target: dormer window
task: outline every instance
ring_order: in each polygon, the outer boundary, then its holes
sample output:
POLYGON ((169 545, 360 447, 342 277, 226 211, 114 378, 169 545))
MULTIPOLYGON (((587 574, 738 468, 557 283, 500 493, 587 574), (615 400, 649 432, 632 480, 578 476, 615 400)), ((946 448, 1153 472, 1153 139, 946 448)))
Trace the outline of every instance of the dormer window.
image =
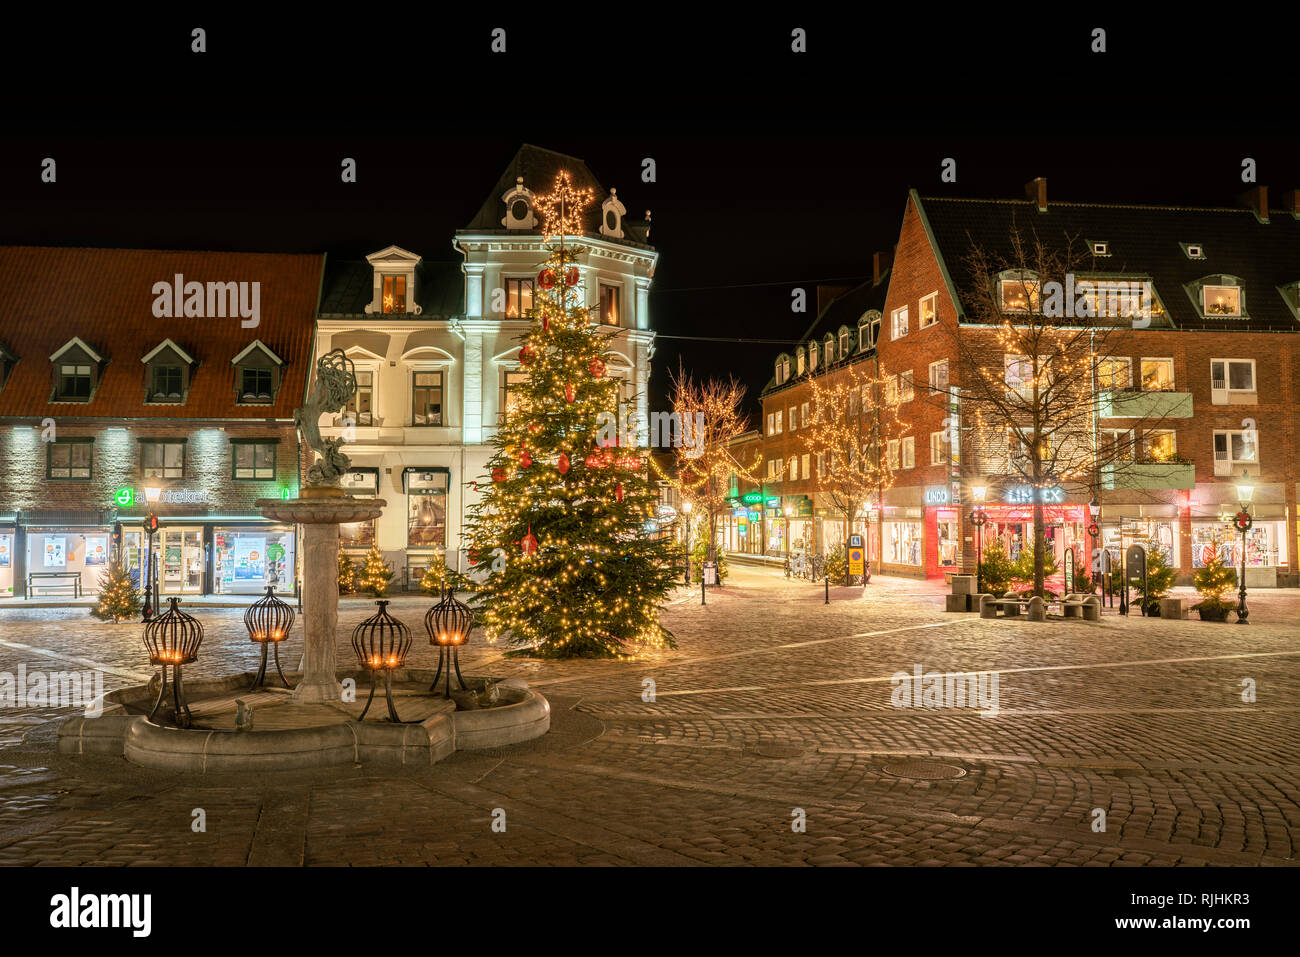
POLYGON ((841 327, 839 334, 839 354, 841 359, 848 358, 851 334, 847 328, 841 327))
POLYGON ((814 372, 817 368, 819 351, 817 344, 814 342, 809 344, 807 351, 808 368, 810 373, 814 372))
POLYGON ((1206 259, 1205 251, 1201 244, 1180 243, 1180 246, 1188 259, 1195 260, 1202 260, 1206 259))
POLYGON ((244 405, 272 404, 280 384, 284 361, 259 340, 255 340, 231 361, 235 369, 236 404, 244 405))
POLYGON ((182 404, 187 394, 190 374, 195 364, 194 359, 171 340, 166 339, 141 359, 146 368, 146 393, 144 401, 148 404, 182 404))
POLYGON ((365 308, 365 314, 410 315, 419 315, 423 308, 414 302, 415 271, 422 258, 396 246, 390 246, 366 257, 373 270, 373 283, 372 300, 365 308))
POLYGON ((825 337, 823 345, 824 353, 824 364, 828 367, 834 362, 835 356, 834 350, 835 346, 834 338, 831 334, 827 333, 825 337))
POLYGON ((1206 315, 1223 316, 1241 316, 1240 288, 1231 286, 1216 286, 1208 285, 1203 287, 1203 308, 1206 315))
POLYGON ((806 369, 805 366, 806 360, 805 355, 805 351, 803 347, 798 347, 796 357, 797 365, 797 374, 801 376, 805 373, 806 369))
POLYGON ((1094 257, 1108 257, 1111 255, 1108 242, 1104 241, 1093 241, 1089 244, 1094 257))
POLYGON ((99 372, 104 360, 94 349, 75 336, 50 357, 53 376, 52 402, 89 402, 97 386, 99 372))
POLYGON ((1008 313, 1021 313, 1038 312, 1040 308, 1040 284, 1037 276, 1028 270, 1008 270, 999 275, 999 287, 1001 310, 1008 313))

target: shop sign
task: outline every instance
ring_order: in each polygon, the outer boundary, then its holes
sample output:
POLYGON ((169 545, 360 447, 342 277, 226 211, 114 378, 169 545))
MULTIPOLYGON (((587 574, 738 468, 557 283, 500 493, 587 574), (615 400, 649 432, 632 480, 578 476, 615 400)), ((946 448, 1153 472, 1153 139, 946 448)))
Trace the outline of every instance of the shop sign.
POLYGON ((748 510, 741 508, 733 508, 733 517, 740 519, 742 522, 746 520, 748 516, 748 510))
MULTIPOLYGON (((747 504, 757 504, 762 502, 763 498, 762 494, 758 492, 751 492, 741 496, 741 501, 747 504)), ((775 500, 769 500, 770 502, 775 500)))
POLYGON ((114 503, 119 507, 124 508, 134 506, 135 498, 134 490, 130 488, 119 488, 114 495, 114 503))
POLYGON ((1037 501, 1046 504, 1063 504, 1065 500, 1065 490, 1060 486, 1055 486, 1039 488, 1029 485, 1010 486, 1005 493, 1004 500, 1010 504, 1032 504, 1037 501))
POLYGON ((206 492, 198 490, 182 489, 163 489, 160 494, 160 502, 166 504, 207 504, 206 492))
POLYGON ((779 497, 768 497, 766 500, 766 506, 769 508, 778 508, 780 505, 780 501, 779 497))
POLYGON ((924 500, 927 505, 948 505, 951 501, 951 491, 949 487, 945 485, 927 487, 924 492, 924 500))
POLYGON ((674 521, 677 516, 677 512, 675 508, 669 504, 665 503, 660 503, 656 508, 654 521, 660 524, 668 524, 674 521))

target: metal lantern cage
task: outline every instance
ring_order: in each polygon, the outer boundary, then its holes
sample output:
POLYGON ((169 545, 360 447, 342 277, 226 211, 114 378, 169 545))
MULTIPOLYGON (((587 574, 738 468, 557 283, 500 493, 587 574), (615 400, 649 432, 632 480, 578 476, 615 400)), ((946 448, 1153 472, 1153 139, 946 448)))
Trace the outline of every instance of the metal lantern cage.
POLYGON ((265 596, 249 607, 244 616, 244 622, 249 634, 250 640, 261 645, 261 658, 259 670, 249 690, 263 687, 268 663, 268 646, 274 646, 275 667, 285 688, 291 687, 282 670, 279 655, 279 646, 289 635, 296 617, 290 606, 275 596, 273 587, 267 586, 265 596))
POLYGON ((189 727, 192 723, 192 715, 185 697, 182 678, 182 666, 197 660, 198 652, 203 636, 203 629, 196 619, 178 609, 179 598, 169 597, 169 611, 154 618, 146 624, 143 639, 151 664, 161 667, 161 683, 158 697, 148 715, 151 720, 157 713, 167 692, 169 667, 172 672, 173 719, 179 727, 189 727))
POLYGON ((386 609, 389 601, 379 599, 377 613, 359 624, 352 634, 352 645, 361 668, 370 673, 370 693, 365 707, 358 720, 363 720, 373 700, 378 673, 383 672, 386 697, 390 719, 396 723, 401 723, 395 709, 392 694, 392 671, 404 666, 412 641, 410 630, 400 621, 388 614, 386 609))
POLYGON ((450 697, 451 673, 453 666, 462 689, 468 688, 459 668, 459 647, 465 644, 474 625, 474 614, 468 606, 455 598, 453 589, 443 589, 439 602, 429 609, 424 620, 430 643, 439 649, 438 669, 430 689, 435 691, 446 666, 446 697, 450 697))

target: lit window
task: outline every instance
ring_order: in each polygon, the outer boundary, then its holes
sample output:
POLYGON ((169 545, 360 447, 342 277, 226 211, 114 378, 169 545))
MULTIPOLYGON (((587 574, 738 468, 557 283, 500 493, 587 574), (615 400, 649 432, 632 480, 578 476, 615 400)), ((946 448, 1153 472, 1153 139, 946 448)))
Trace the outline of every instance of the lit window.
POLYGON ((912 469, 915 465, 914 442, 914 438, 910 436, 903 439, 901 444, 902 460, 902 469, 912 469))
POLYGON ((356 393, 349 399, 345 409, 345 416, 355 425, 370 427, 373 423, 372 407, 373 395, 373 379, 374 373, 370 371, 357 371, 355 375, 357 386, 356 393))
POLYGON ((443 425, 442 410, 442 372, 413 372, 413 399, 412 426, 439 426, 443 425))
POLYGON ((849 351, 850 333, 846 330, 841 330, 839 338, 840 359, 847 358, 849 351))
POLYGON ((908 308, 905 306, 893 310, 891 314, 891 338, 895 340, 907 335, 908 329, 908 308))
POLYGON ((1097 361, 1097 380, 1098 388, 1102 390, 1125 390, 1131 388, 1131 361, 1127 358, 1104 358, 1097 361))
POLYGON ((1233 286, 1204 286, 1203 291, 1203 307, 1206 315, 1221 316, 1241 316, 1240 299, 1240 288, 1233 286))
MULTIPOLYGON (((600 320, 602 324, 618 326, 620 321, 619 291, 618 287, 601 283, 599 289, 599 300, 600 320)), ((786 375, 788 379, 788 370, 786 375)))
POLYGON ((920 300, 920 327, 924 328, 937 322, 937 291, 920 300))
POLYGON ((929 365, 929 386, 932 391, 946 393, 949 385, 948 360, 944 359, 929 365))
POLYGON ((900 444, 898 440, 889 440, 887 444, 887 457, 888 465, 891 470, 899 470, 899 448, 900 444))
POLYGON ((789 415, 788 419, 789 425, 789 431, 794 432, 798 426, 797 407, 791 406, 789 409, 789 415))
POLYGON ((507 318, 519 318, 525 316, 533 306, 534 280, 530 279, 508 279, 506 285, 507 293, 506 314, 507 318))
POLYGON ((943 440, 944 434, 942 431, 930 433, 930 465, 941 465, 945 464, 946 459, 943 440))
POLYGON ((502 417, 514 410, 520 399, 522 388, 527 381, 528 373, 506 369, 503 376, 502 393, 500 411, 502 417))
POLYGON ((792 456, 788 461, 788 476, 791 481, 798 480, 799 476, 799 462, 798 458, 792 456))
POLYGON ((1039 284, 1036 280, 1016 279, 1004 279, 1000 283, 1001 308, 1003 312, 1018 313, 1028 313, 1032 308, 1035 313, 1039 310, 1040 298, 1039 284))
POLYGON ((1171 430, 1149 430, 1144 433, 1143 440, 1142 453, 1145 460, 1153 462, 1168 462, 1176 457, 1176 433, 1171 430))
POLYGON ((1151 359, 1143 358, 1141 362, 1142 389, 1146 391, 1172 391, 1174 387, 1173 359, 1151 359))
POLYGON ((802 455, 801 467, 803 475, 805 479, 811 478, 810 465, 810 453, 806 453, 802 455))
POLYGON ((808 426, 809 418, 809 403, 805 402, 800 405, 800 421, 805 429, 808 426))
POLYGON ((382 310, 384 314, 403 314, 407 312, 406 303, 406 276, 382 276, 382 310))
POLYGON ((816 370, 818 363, 819 350, 816 344, 814 343, 809 345, 807 353, 809 371, 812 372, 816 370))
POLYGON ((914 381, 913 372, 910 370, 899 375, 899 402, 905 402, 911 401, 914 397, 914 381))
POLYGON ((448 476, 446 472, 407 472, 408 524, 408 548, 446 548, 446 509, 448 476))

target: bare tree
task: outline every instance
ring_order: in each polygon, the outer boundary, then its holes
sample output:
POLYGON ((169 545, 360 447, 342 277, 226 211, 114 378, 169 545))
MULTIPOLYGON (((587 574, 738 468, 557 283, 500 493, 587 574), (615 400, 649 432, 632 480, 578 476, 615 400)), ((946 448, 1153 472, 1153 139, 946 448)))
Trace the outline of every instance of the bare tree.
POLYGON ((811 378, 810 422, 802 434, 803 446, 817 463, 819 492, 844 519, 846 534, 851 532, 858 515, 870 497, 881 505, 884 491, 893 486, 899 464, 888 455, 889 441, 898 439, 902 430, 898 410, 901 397, 893 389, 894 377, 869 373, 864 363, 855 363, 829 374, 811 378))
POLYGON ((753 471, 758 462, 742 463, 733 454, 729 443, 747 430, 747 420, 741 409, 746 389, 734 377, 725 382, 717 380, 696 380, 679 368, 671 383, 673 415, 681 424, 684 440, 675 448, 676 482, 683 499, 692 503, 705 517, 708 524, 708 561, 716 561, 716 541, 718 518, 726 512, 732 474, 746 481, 756 481, 753 471))
MULTIPOLYGON (((963 297, 970 313, 962 325, 949 327, 957 360, 953 378, 961 409, 963 440, 977 446, 981 471, 1003 474, 1003 484, 1023 486, 1032 500, 1034 593, 1044 594, 1044 508, 1056 487, 1088 488, 1095 494, 1104 484, 1119 485, 1150 463, 1173 460, 1172 440, 1160 426, 1168 414, 1138 400, 1130 355, 1135 330, 1163 321, 1163 311, 1148 282, 1086 279, 1092 264, 1081 254, 1082 244, 1067 236, 1059 249, 1012 228, 1007 254, 998 254, 974 245, 965 258, 970 279, 963 297), (1144 433, 1140 441, 1135 427, 1102 435, 1101 420, 1118 416, 1139 417, 1144 433)), ((1143 382, 1143 388, 1159 392, 1160 382, 1143 382)))

